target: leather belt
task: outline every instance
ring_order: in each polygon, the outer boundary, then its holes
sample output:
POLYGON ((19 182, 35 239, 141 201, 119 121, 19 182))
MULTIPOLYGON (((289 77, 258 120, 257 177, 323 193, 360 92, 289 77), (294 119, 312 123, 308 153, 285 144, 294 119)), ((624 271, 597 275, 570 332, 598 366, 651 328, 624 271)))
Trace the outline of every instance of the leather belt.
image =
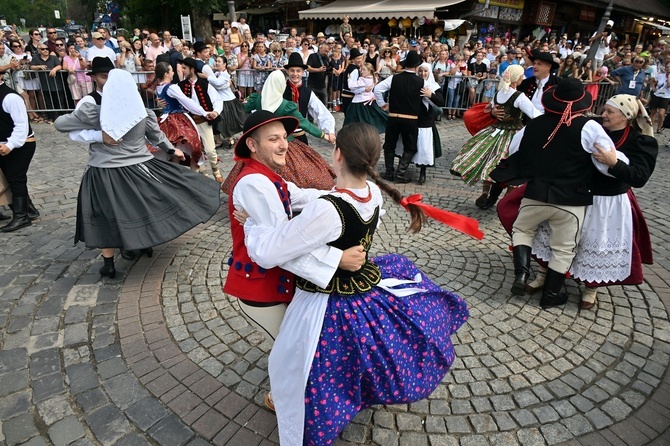
POLYGON ((349 98, 353 98, 354 96, 354 94, 350 94, 342 92, 340 96, 343 97, 349 98))
POLYGON ((406 119, 417 120, 418 118, 418 116, 414 115, 410 115, 395 113, 389 113, 388 115, 389 117, 406 119))
POLYGON ((25 140, 25 143, 36 142, 36 140, 34 136, 32 137, 30 137, 25 140))
POLYGON ((300 131, 295 132, 291 134, 292 136, 297 137, 303 136, 305 135, 305 131, 304 130, 300 130, 300 131))
POLYGON ((207 120, 205 117, 199 115, 189 114, 193 120, 196 124, 200 124, 208 121, 207 120))

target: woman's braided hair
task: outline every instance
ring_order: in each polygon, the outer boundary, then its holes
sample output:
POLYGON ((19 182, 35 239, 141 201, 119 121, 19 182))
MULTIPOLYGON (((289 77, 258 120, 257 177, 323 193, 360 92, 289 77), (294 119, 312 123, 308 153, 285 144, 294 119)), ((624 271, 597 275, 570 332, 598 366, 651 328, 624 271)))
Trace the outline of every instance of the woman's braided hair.
MULTIPOLYGON (((343 127, 337 135, 336 147, 340 149, 348 169, 353 175, 359 175, 366 173, 379 187, 383 191, 393 199, 397 204, 401 204, 403 197, 401 193, 388 183, 382 180, 376 170, 376 165, 380 157, 381 149, 381 142, 378 131, 371 125, 366 123, 356 122, 343 127)), ((411 223, 408 230, 415 233, 419 232, 426 217, 422 209, 410 202, 407 206, 411 216, 411 223)))

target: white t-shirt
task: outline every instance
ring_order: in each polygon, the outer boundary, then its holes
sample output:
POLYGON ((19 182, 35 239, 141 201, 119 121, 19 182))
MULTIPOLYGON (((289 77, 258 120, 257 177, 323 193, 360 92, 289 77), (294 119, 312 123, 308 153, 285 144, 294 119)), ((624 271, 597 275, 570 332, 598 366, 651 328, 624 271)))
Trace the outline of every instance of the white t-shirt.
POLYGON ((108 57, 116 67, 116 61, 117 57, 113 50, 105 45, 102 49, 92 46, 87 51, 86 59, 90 67, 92 60, 96 57, 108 57))

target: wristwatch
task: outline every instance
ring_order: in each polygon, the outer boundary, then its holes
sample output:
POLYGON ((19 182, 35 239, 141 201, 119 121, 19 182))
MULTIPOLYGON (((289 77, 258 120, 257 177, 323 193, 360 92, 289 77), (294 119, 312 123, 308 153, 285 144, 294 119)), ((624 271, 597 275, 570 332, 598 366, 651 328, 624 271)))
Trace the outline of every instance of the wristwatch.
POLYGON ((175 150, 176 149, 172 148, 168 150, 167 153, 169 156, 173 156, 175 154, 175 150))

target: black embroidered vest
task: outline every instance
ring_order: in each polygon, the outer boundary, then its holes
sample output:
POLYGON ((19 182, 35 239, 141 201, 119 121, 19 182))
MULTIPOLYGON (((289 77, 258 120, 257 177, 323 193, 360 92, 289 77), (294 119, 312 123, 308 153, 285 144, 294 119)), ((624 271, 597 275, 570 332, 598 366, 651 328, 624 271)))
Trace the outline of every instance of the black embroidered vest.
MULTIPOLYGON (((330 195, 325 195, 320 198, 331 202, 338 211, 342 224, 342 232, 339 238, 327 245, 344 250, 357 245, 362 245, 367 253, 371 246, 373 237, 379 218, 379 207, 376 208, 374 213, 370 219, 365 221, 353 206, 341 198, 330 195)), ((314 284, 302 278, 296 278, 296 284, 299 288, 309 292, 316 292, 329 294, 334 293, 346 295, 352 295, 356 293, 363 293, 368 291, 381 280, 381 274, 378 266, 366 260, 362 268, 355 272, 347 271, 338 268, 330 282, 325 288, 321 288, 314 284)))

